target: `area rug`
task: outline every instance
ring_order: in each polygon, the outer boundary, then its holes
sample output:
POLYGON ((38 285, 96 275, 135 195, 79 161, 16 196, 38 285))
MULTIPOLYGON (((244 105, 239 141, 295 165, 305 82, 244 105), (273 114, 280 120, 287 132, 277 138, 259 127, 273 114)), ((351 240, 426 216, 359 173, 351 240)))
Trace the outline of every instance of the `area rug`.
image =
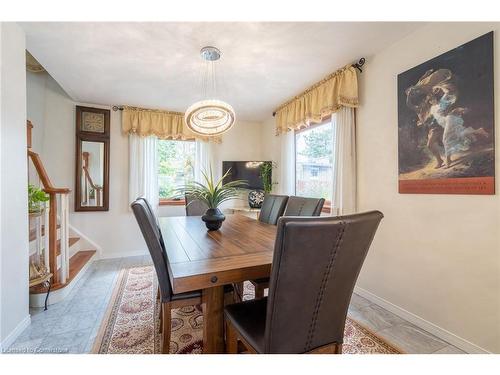
MULTIPOLYGON (((159 326, 159 304, 156 299, 157 287, 157 279, 153 266, 145 266, 123 269, 120 273, 105 316, 98 334, 95 340, 92 352, 102 354, 155 354, 161 352, 159 326)), ((172 310, 172 328, 170 352, 180 354, 198 354, 203 352, 203 318, 200 306, 189 306, 178 309, 172 310)), ((398 354, 400 351, 352 319, 347 318, 344 337, 343 354, 398 354)), ((254 292, 251 283, 245 283, 244 299, 252 299, 254 292)))

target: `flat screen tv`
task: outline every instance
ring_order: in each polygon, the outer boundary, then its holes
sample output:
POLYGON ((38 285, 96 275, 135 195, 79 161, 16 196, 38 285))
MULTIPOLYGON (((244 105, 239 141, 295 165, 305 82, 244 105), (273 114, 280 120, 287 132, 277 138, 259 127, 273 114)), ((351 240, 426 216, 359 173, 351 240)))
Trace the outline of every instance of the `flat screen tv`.
POLYGON ((263 190, 263 184, 262 180, 260 176, 260 170, 261 166, 265 163, 271 163, 271 161, 223 161, 223 174, 225 174, 229 169, 230 171, 229 175, 224 179, 223 183, 225 183, 236 180, 247 180, 248 184, 248 189, 255 190, 263 190))

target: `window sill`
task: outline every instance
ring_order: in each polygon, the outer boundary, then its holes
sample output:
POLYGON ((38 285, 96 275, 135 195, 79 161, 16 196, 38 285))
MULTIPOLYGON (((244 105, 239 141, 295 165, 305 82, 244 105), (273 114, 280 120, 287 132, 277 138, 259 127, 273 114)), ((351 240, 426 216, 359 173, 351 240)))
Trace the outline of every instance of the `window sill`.
POLYGON ((161 206, 184 206, 186 203, 184 199, 177 200, 173 199, 160 199, 159 204, 161 206))

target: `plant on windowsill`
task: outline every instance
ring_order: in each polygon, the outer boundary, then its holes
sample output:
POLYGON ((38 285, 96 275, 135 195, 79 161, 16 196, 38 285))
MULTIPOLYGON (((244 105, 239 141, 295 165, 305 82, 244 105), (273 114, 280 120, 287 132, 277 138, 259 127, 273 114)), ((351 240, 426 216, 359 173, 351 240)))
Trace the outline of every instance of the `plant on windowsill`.
POLYGON ((204 183, 196 182, 191 182, 184 187, 185 194, 190 196, 194 200, 198 200, 204 203, 209 207, 202 219, 205 223, 209 231, 217 230, 221 227, 225 217, 219 208, 222 203, 229 200, 239 198, 239 189, 244 188, 248 185, 248 182, 244 180, 237 180, 225 183, 223 183, 224 178, 228 176, 230 170, 227 171, 219 180, 215 182, 213 176, 212 169, 210 166, 208 173, 204 170, 202 173, 204 183))

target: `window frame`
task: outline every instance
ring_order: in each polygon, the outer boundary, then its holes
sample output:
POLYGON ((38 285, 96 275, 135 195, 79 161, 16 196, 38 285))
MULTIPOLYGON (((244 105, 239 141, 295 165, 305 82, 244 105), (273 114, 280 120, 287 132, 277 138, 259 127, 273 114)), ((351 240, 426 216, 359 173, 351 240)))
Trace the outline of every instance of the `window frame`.
MULTIPOLYGON (((185 206, 186 204, 186 200, 181 198, 177 199, 171 198, 161 198, 160 196, 159 201, 159 206, 185 206)), ((191 142, 195 143, 195 162, 196 160, 196 139, 192 138, 194 139, 158 139, 158 141, 170 141, 191 142)), ((158 184, 158 189, 159 187, 159 182, 158 184)))
MULTIPOLYGON (((297 172, 296 174, 297 168, 297 135, 308 130, 312 130, 313 129, 327 124, 327 123, 332 121, 333 114, 327 117, 326 117, 319 123, 311 125, 307 127, 304 127, 294 131, 294 156, 293 154, 294 160, 294 195, 297 196, 297 190, 296 192, 297 182, 297 172)), ((322 209, 322 213, 332 213, 332 204, 331 200, 324 199, 325 201, 322 209)))

